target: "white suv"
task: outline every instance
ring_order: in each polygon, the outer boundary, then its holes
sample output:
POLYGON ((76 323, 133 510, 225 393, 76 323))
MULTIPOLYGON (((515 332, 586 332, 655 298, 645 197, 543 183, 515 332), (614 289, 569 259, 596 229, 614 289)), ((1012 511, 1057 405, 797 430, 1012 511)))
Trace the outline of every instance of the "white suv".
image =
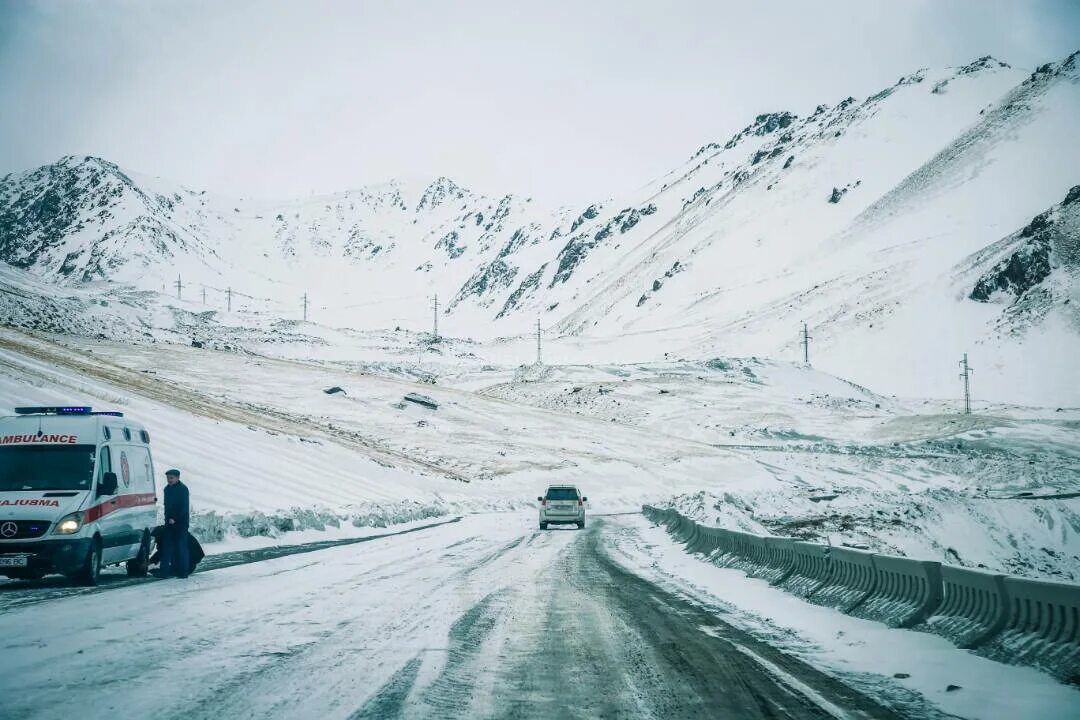
POLYGON ((575 486, 567 485, 553 485, 548 488, 546 495, 536 499, 541 503, 539 510, 539 527, 542 531, 547 529, 548 524, 576 524, 579 529, 585 528, 585 504, 588 498, 583 496, 575 486))

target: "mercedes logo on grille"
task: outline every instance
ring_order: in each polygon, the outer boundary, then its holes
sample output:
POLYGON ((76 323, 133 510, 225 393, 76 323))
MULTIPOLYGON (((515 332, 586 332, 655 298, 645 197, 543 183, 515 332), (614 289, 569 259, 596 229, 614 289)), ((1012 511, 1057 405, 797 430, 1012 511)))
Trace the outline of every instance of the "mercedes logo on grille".
POLYGON ((8 521, 0 525, 0 536, 7 538, 14 537, 18 532, 18 525, 14 522, 8 521))

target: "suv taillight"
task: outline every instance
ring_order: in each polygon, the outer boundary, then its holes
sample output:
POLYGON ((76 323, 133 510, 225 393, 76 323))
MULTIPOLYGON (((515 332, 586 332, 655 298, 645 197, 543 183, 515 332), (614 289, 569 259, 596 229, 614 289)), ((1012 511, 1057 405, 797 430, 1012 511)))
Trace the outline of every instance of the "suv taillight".
POLYGON ((545 498, 542 502, 542 507, 546 507, 547 505, 547 499, 545 498))

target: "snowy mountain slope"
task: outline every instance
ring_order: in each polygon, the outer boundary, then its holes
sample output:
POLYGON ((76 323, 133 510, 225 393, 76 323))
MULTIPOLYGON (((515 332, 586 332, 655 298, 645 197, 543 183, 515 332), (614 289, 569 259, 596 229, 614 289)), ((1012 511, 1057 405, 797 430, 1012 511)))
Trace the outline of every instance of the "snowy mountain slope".
MULTIPOLYGON (((277 203, 215 197, 126 172, 100 159, 74 159, 0 180, 0 259, 52 284, 107 279, 170 294, 178 272, 185 282, 183 312, 195 313, 203 291, 207 309, 224 310, 230 298, 254 313, 299 318, 304 293, 310 293, 309 315, 339 328, 431 327, 431 295, 438 293, 445 333, 485 337, 520 333, 539 316, 552 333, 591 339, 642 361, 673 352, 694 357, 733 355, 797 356, 798 330, 804 320, 813 326, 815 359, 836 373, 888 391, 918 395, 955 393, 953 373, 933 370, 970 351, 988 396, 1017 401, 1075 404, 1065 366, 1032 367, 1030 348, 1077 341, 1076 331, 1053 316, 1028 314, 1026 332, 996 333, 996 312, 952 286, 956 264, 1025 224, 1075 185, 1080 148, 1071 140, 1080 106, 1080 69, 1076 55, 1029 73, 988 57, 948 70, 921 69, 862 101, 850 97, 802 117, 788 111, 764 113, 727 141, 705 144, 683 165, 636 192, 578 209, 553 212, 511 195, 486 199, 443 177, 427 185, 395 181, 327 196, 277 203)), ((160 318, 167 299, 146 300, 160 318)))
POLYGON ((800 322, 809 321, 815 333, 817 362, 855 381, 906 394, 954 394, 954 374, 933 369, 975 349, 986 370, 980 382, 990 397, 1075 403, 1076 372, 1058 361, 1037 368, 1044 358, 1067 356, 1026 352, 1039 343, 1076 346, 1076 330, 1055 326, 1034 326, 1024 341, 998 338, 983 308, 953 291, 948 276, 954 263, 1021 225, 1075 185, 1080 149, 1072 139, 1080 106, 1080 69, 1075 55, 1018 81, 1020 72, 987 63, 941 76, 921 72, 860 104, 849 102, 803 121, 791 121, 776 145, 790 133, 790 152, 765 143, 727 180, 701 194, 676 221, 635 252, 621 256, 559 327, 570 332, 644 333, 667 351, 796 357, 800 322), (675 260, 681 273, 667 276, 675 260))

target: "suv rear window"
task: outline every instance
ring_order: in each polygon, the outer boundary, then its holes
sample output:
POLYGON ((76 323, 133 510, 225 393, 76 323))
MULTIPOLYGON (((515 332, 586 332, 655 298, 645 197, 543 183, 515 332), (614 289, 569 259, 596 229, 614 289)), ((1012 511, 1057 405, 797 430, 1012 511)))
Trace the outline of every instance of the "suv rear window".
POLYGON ((546 499, 549 500, 561 501, 566 500, 577 500, 579 499, 577 490, 572 488, 549 488, 547 492, 546 499))

